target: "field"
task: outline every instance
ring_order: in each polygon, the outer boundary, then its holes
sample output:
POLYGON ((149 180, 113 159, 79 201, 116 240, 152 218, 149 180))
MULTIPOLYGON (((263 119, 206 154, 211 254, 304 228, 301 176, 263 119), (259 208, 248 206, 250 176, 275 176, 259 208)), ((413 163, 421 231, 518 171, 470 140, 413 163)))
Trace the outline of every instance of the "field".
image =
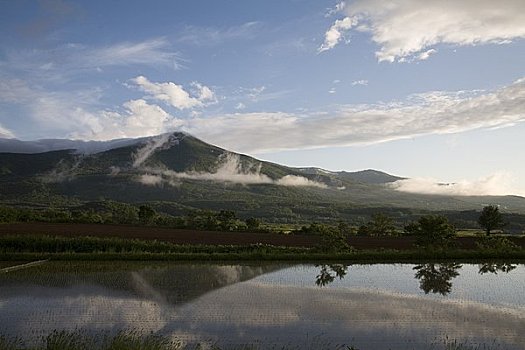
MULTIPOLYGON (((320 243, 320 236, 308 235, 287 235, 271 233, 225 232, 162 228, 156 227, 145 227, 121 225, 73 224, 23 223, 0 225, 0 235, 48 235, 70 237, 92 236, 97 237, 115 237, 127 239, 154 240, 176 244, 195 245, 246 245, 261 244, 286 247, 313 247, 320 243)), ((348 240, 349 245, 356 249, 363 250, 389 249, 396 250, 406 250, 414 248, 415 237, 372 237, 350 236, 348 240)), ((477 236, 461 236, 457 238, 458 248, 469 249, 475 248, 477 236)), ((525 238, 516 236, 509 238, 518 246, 525 247, 525 238)))

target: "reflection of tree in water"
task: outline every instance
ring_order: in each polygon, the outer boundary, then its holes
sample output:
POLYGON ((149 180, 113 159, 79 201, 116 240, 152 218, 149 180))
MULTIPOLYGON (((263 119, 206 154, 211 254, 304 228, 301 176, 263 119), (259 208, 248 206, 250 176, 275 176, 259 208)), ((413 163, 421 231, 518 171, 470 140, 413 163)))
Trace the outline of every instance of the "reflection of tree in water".
POLYGON ((445 296, 451 292, 452 284, 451 280, 459 275, 458 270, 463 266, 455 263, 442 263, 440 264, 428 263, 426 264, 418 265, 413 268, 416 272, 415 277, 420 280, 420 287, 427 295, 429 292, 438 293, 445 296))
POLYGON ((483 274, 490 273, 496 274, 500 272, 508 273, 513 270, 517 267, 517 265, 508 263, 498 262, 487 262, 489 263, 484 263, 479 265, 479 274, 483 274))
POLYGON ((316 267, 322 267, 319 273, 316 277, 316 285, 322 287, 331 283, 338 277, 339 279, 343 279, 347 273, 348 265, 340 264, 325 264, 321 265, 316 265, 316 267))

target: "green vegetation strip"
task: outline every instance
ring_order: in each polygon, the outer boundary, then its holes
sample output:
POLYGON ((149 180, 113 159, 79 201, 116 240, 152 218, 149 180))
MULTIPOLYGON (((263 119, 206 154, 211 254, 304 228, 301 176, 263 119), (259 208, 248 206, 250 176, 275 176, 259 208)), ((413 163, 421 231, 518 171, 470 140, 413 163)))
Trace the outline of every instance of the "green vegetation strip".
POLYGON ((240 261, 244 260, 261 261, 279 260, 286 261, 316 261, 331 260, 359 262, 408 262, 454 260, 460 261, 499 260, 511 260, 516 261, 525 260, 525 249, 513 246, 480 244, 477 249, 466 250, 449 247, 430 247, 399 251, 386 249, 372 250, 356 250, 350 247, 340 250, 330 250, 322 246, 313 248, 293 247, 283 247, 259 244, 242 246, 234 245, 178 245, 167 242, 122 239, 118 238, 39 236, 0 236, 0 261, 68 260, 134 260, 197 261, 240 261))
MULTIPOLYGON (((205 349, 216 350, 250 350, 267 349, 269 344, 253 344, 220 346, 216 344, 206 344, 187 345, 178 340, 174 340, 169 337, 153 334, 143 334, 138 331, 122 331, 112 335, 102 332, 91 334, 81 330, 67 331, 59 331, 55 330, 42 338, 39 345, 28 346, 19 338, 13 339, 0 335, 0 350, 7 350, 201 350, 205 349)), ((489 350, 504 349, 495 344, 472 344, 446 339, 442 342, 438 341, 429 344, 421 350, 489 350)), ((310 344, 306 344, 306 348, 324 350, 368 350, 345 344, 333 344, 320 338, 312 340, 310 344)), ((271 349, 290 350, 304 349, 304 346, 282 345, 278 347, 272 345, 271 349)))

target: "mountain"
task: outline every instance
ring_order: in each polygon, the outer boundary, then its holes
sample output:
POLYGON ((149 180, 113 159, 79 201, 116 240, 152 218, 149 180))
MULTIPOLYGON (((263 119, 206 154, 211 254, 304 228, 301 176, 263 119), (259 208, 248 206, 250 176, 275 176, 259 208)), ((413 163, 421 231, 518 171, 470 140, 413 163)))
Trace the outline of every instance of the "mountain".
POLYGON ((35 143, 15 140, 3 140, 0 144, 0 203, 13 205, 74 207, 106 199, 132 203, 149 203, 157 209, 172 214, 183 214, 192 209, 234 210, 242 217, 263 217, 270 221, 289 222, 348 219, 363 220, 373 211, 386 211, 400 218, 406 217, 415 211, 476 210, 487 204, 500 204, 505 211, 525 214, 525 198, 514 196, 444 196, 407 193, 396 190, 392 184, 404 178, 373 170, 354 172, 332 172, 317 168, 294 168, 258 160, 247 155, 234 153, 206 143, 190 135, 182 133, 169 133, 156 136, 137 139, 124 139, 105 142, 88 142, 65 140, 42 140, 35 143), (39 145, 39 153, 26 153, 39 145))

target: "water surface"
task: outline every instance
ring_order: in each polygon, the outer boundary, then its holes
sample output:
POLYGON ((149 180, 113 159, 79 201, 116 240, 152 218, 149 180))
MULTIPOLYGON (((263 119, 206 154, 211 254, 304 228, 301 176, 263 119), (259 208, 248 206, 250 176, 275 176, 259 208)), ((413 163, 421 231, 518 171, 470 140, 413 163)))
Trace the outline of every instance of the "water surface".
POLYGON ((262 344, 269 347, 327 345, 347 344, 362 349, 440 349, 447 338, 466 344, 487 344, 492 349, 525 349, 525 266, 516 264, 422 264, 326 265, 178 263, 130 263, 54 262, 0 275, 0 333, 9 336, 22 336, 28 343, 35 342, 55 329, 82 329, 88 332, 114 332, 125 329, 133 329, 160 334, 188 343, 233 344, 262 344))

